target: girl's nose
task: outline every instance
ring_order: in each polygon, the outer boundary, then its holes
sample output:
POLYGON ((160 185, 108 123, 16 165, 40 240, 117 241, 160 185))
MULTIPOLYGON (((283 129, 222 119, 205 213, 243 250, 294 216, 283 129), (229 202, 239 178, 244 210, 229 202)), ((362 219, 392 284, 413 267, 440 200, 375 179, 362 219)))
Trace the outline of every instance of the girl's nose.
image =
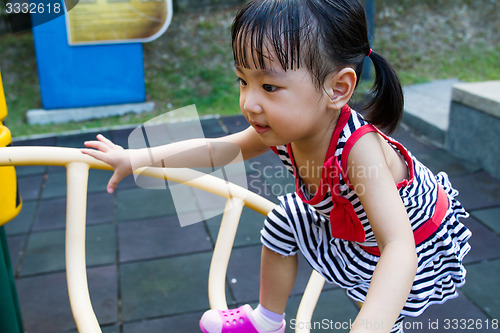
POLYGON ((241 107, 245 112, 257 114, 258 113, 262 113, 263 111, 261 104, 260 98, 259 98, 257 93, 250 92, 246 92, 240 96, 241 100, 241 107))

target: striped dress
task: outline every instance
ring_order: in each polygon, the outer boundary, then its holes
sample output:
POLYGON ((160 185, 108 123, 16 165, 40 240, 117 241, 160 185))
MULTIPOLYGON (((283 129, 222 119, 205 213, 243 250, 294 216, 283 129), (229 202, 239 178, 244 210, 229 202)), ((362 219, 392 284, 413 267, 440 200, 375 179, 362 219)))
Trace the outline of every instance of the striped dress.
MULTIPOLYGON (((324 190, 319 190, 314 197, 310 197, 297 175, 290 145, 272 147, 287 169, 294 174, 296 182, 296 192, 279 197, 280 203, 267 217, 261 235, 261 242, 268 248, 285 256, 292 255, 300 250, 311 266, 323 276, 328 282, 337 284, 346 290, 348 295, 356 301, 364 302, 375 267, 379 257, 366 251, 365 246, 377 246, 376 240, 367 217, 354 189, 350 186, 345 172, 348 152, 355 142, 368 131, 373 131, 374 127, 366 122, 358 113, 346 106, 343 108, 330 144, 323 172, 330 176, 328 187, 323 183, 324 190), (330 218, 336 204, 339 196, 351 205, 358 221, 358 229, 345 226, 343 220, 330 218), (331 199, 333 190, 335 198, 331 199)), ((400 321, 405 316, 419 316, 429 305, 441 303, 457 296, 456 288, 464 285, 466 272, 462 262, 470 247, 467 241, 472 233, 458 220, 469 215, 455 198, 458 193, 451 185, 446 174, 442 172, 435 175, 406 150, 403 146, 390 137, 384 136, 386 140, 404 159, 408 167, 409 178, 398 184, 399 193, 406 208, 413 231, 417 230, 433 215, 439 186, 443 187, 448 205, 442 222, 434 234, 417 244, 418 268, 412 289, 400 317, 400 321)))

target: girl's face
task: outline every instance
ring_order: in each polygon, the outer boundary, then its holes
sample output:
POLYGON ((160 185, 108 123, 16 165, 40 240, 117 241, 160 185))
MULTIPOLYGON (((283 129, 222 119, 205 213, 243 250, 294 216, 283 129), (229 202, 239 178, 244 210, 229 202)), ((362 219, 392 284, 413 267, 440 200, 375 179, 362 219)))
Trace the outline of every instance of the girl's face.
POLYGON ((326 93, 317 90, 310 74, 306 69, 289 70, 285 71, 280 65, 270 62, 265 69, 236 67, 236 72, 240 85, 240 107, 243 114, 250 124, 260 136, 264 144, 271 146, 281 145, 289 143, 313 143, 318 135, 324 135, 324 130, 330 128, 337 113, 327 108, 329 99, 326 93))

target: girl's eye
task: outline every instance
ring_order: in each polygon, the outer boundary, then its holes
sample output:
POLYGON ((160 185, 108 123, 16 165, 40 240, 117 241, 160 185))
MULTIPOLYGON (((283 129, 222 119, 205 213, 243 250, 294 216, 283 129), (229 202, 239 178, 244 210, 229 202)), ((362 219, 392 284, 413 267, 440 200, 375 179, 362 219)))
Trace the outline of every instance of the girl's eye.
POLYGON ((244 81, 241 77, 240 79, 238 76, 237 81, 241 86, 245 86, 247 85, 246 81, 244 81))
POLYGON ((262 87, 266 92, 275 92, 278 88, 275 86, 267 84, 263 84, 262 87))

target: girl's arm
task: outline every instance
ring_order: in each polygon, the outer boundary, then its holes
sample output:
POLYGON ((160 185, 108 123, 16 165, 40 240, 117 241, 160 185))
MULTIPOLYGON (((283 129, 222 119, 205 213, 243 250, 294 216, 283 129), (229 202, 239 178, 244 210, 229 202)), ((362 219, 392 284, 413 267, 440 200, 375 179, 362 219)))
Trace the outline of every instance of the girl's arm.
POLYGON ((107 188, 108 192, 112 193, 120 181, 136 169, 149 166, 178 167, 194 168, 199 167, 213 167, 225 165, 243 159, 250 159, 265 152, 270 148, 263 144, 253 128, 249 127, 241 132, 215 139, 192 139, 155 147, 138 149, 124 149, 101 135, 97 135, 97 141, 91 141, 85 142, 85 146, 92 149, 82 149, 82 152, 111 165, 114 169, 114 173, 109 182, 107 188))
POLYGON ((348 157, 348 177, 355 189, 367 215, 381 252, 380 258, 373 275, 366 299, 356 319, 351 332, 389 332, 397 319, 407 299, 413 283, 417 267, 417 259, 414 238, 410 222, 395 184, 395 180, 388 165, 389 157, 385 156, 382 146, 386 142, 377 134, 372 132, 365 135, 354 145, 348 157))

